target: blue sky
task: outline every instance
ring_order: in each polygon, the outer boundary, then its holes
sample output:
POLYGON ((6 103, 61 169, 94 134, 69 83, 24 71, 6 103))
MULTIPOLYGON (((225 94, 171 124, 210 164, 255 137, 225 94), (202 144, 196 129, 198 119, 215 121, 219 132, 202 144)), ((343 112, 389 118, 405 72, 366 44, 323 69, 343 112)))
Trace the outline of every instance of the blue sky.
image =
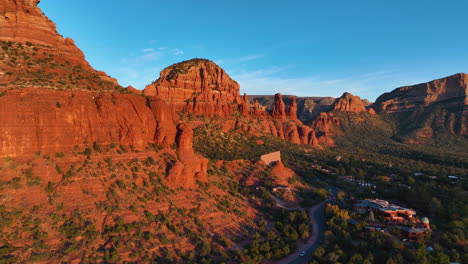
POLYGON ((468 1, 462 0, 435 1, 431 0, 394 1, 374 0, 332 0, 328 1, 300 0, 283 1, 243 0, 230 1, 198 0, 151 1, 147 0, 83 0, 79 1, 43 0, 39 5, 47 16, 54 21, 60 34, 74 39, 78 47, 82 49, 91 65, 118 79, 121 85, 132 85, 140 89, 158 78, 160 70, 174 63, 193 58, 207 58, 219 64, 230 76, 241 84, 241 91, 252 95, 282 93, 303 96, 338 96, 347 91, 373 101, 381 94, 398 87, 432 80, 460 72, 468 72, 468 20, 466 16, 468 1))

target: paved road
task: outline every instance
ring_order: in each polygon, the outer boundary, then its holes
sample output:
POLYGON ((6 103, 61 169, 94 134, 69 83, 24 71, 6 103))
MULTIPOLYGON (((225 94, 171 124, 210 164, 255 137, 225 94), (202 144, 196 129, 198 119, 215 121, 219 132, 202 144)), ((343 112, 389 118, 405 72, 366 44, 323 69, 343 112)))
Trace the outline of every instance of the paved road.
POLYGON ((324 233, 326 228, 325 224, 324 211, 325 205, 328 201, 327 199, 321 203, 317 205, 310 209, 309 214, 312 224, 312 235, 310 239, 306 243, 293 253, 289 255, 289 256, 277 261, 269 262, 271 264, 300 264, 305 263, 310 260, 314 251, 319 247, 321 243, 324 239, 324 233), (303 251, 307 252, 304 257, 300 257, 299 253, 303 251))

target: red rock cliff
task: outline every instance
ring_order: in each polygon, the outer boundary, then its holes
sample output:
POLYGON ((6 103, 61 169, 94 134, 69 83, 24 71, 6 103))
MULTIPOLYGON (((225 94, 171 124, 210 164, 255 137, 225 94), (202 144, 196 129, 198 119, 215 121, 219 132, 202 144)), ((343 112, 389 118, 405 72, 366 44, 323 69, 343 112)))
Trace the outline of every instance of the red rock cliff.
POLYGON ((286 107, 284 102, 280 93, 276 93, 274 97, 274 102, 272 106, 271 116, 274 118, 281 119, 285 118, 286 116, 286 107))
POLYGON ((296 98, 294 95, 291 99, 290 103, 287 108, 286 111, 287 118, 288 117, 293 119, 297 119, 297 103, 296 98))
POLYGON ((398 88, 391 92, 385 93, 379 97, 377 99, 374 105, 378 111, 384 111, 389 112, 413 109, 418 106, 422 106, 426 107, 438 102, 452 100, 451 104, 454 103, 462 105, 468 105, 468 74, 460 73, 444 78, 439 79, 426 83, 398 88))
POLYGON ((354 112, 358 113, 366 111, 366 105, 364 101, 359 97, 353 95, 349 93, 344 93, 340 98, 336 99, 332 107, 333 110, 345 112, 354 112))
POLYGON ((224 70, 211 61, 203 59, 194 59, 175 64, 161 71, 160 78, 153 83, 147 86, 144 91, 144 95, 157 97, 165 101, 177 111, 187 111, 197 115, 216 116, 228 116, 237 108, 237 104, 241 104, 241 99, 239 95, 239 84, 233 80, 226 74, 224 70))
POLYGON ((117 80, 113 79, 103 72, 94 70, 85 59, 84 55, 71 38, 64 39, 57 31, 55 24, 44 15, 37 5, 39 1, 35 0, 0 0, 0 58, 0 84, 6 84, 20 88, 27 86, 58 89, 83 90, 116 90, 118 86, 117 80))
POLYGON ((29 42, 53 47, 63 51, 72 53, 80 62, 84 62, 84 56, 80 49, 76 47, 73 40, 69 38, 65 39, 57 33, 56 25, 45 16, 37 5, 41 1, 37 0, 0 0, 0 40, 18 42, 29 42))
POLYGON ((118 143, 127 146, 138 148, 146 147, 148 142, 152 141, 155 133, 155 119, 149 108, 147 108, 145 98, 136 96, 106 93, 102 94, 45 90, 45 89, 24 88, 20 90, 12 90, 0 97, 0 157, 30 155, 40 151, 52 154, 59 152, 71 151, 75 146, 91 145, 95 142, 102 144, 118 143))
MULTIPOLYGON (((124 89, 118 86, 116 80, 92 68, 86 61, 82 52, 76 47, 71 39, 64 39, 56 31, 55 24, 46 17, 37 6, 39 1, 25 0, 0 0, 0 54, 3 59, 0 64, 0 157, 29 157, 39 152, 51 155, 60 152, 70 152, 76 148, 81 150, 94 144, 108 145, 115 143, 144 152, 149 143, 155 143, 165 147, 168 152, 175 154, 169 147, 178 143, 176 163, 181 165, 171 167, 171 172, 166 175, 169 184, 173 186, 193 186, 194 180, 206 180, 207 159, 194 155, 191 143, 193 134, 190 128, 184 129, 176 127, 180 122, 176 113, 164 102, 157 98, 147 98, 132 94, 133 88, 124 89), (174 173, 175 168, 181 169, 179 173, 174 173)), ((201 81, 211 85, 214 80, 208 79, 201 81)))

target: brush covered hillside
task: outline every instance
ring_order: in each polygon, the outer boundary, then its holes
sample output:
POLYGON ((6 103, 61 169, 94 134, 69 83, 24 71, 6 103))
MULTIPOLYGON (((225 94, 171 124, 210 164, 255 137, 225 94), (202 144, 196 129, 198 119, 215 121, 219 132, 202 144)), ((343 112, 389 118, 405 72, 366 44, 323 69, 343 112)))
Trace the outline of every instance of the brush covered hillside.
MULTIPOLYGON (((155 84, 157 93, 142 95, 133 90, 121 88, 115 80, 92 68, 71 39, 65 39, 57 33, 55 26, 41 11, 34 0, 0 0, 0 39, 1 43, 0 88, 0 263, 115 263, 127 262, 186 263, 239 263, 244 261, 255 263, 283 257, 296 249, 296 241, 310 237, 309 215, 298 210, 285 210, 277 206, 270 189, 255 190, 254 183, 270 186, 286 184, 299 192, 319 190, 294 181, 295 173, 278 161, 273 168, 257 159, 220 162, 195 153, 193 145, 193 128, 212 118, 229 118, 224 129, 249 129, 249 119, 237 123, 235 116, 266 116, 260 127, 276 137, 311 146, 315 144, 313 131, 291 116, 283 104, 278 107, 277 116, 273 117, 248 103, 246 98, 239 95, 239 85, 211 61, 197 59, 170 67, 155 84), (178 80, 183 77, 192 82, 180 93, 178 80), (259 242, 270 245, 257 254, 259 242)), ((285 195, 284 202, 296 207, 300 200, 296 195, 285 195)))
MULTIPOLYGON (((303 121, 314 130, 319 145, 332 147, 345 151, 367 155, 371 153, 378 153, 391 156, 449 165, 457 164, 465 169, 468 164, 468 158, 466 150, 468 146, 467 128, 468 120, 466 89, 467 74, 457 74, 455 75, 418 85, 403 87, 382 95, 372 104, 367 101, 348 93, 344 93, 340 98, 333 99, 332 103, 324 105, 318 105, 312 118, 308 118, 303 121)), ((262 102, 268 102, 268 96, 251 96, 262 102)), ((303 110, 299 106, 296 114, 303 115, 303 110)), ((267 111, 271 111, 271 106, 262 105, 267 111)), ((310 100, 298 98, 297 102, 310 100)))
POLYGON ((73 41, 58 34, 54 24, 39 9, 37 0, 0 0, 0 235, 0 263, 265 263, 300 254, 302 244, 310 240, 313 232, 308 209, 332 197, 341 209, 327 209, 328 222, 313 218, 327 226, 326 236, 317 252, 307 251, 307 257, 314 263, 392 263, 446 263, 435 260, 446 259, 462 262, 467 259, 468 215, 467 201, 466 113, 466 80, 464 76, 397 90, 380 98, 373 106, 348 92, 339 98, 300 98, 280 95, 251 97, 239 94, 240 86, 220 67, 208 59, 194 59, 174 64, 161 71, 160 76, 142 91, 121 87, 116 80, 93 68, 73 41), (379 237, 376 243, 358 240, 364 225, 348 227, 348 214, 339 210, 351 210, 353 198, 380 198, 398 200, 428 216, 434 225, 434 237, 417 243, 393 241, 388 237, 379 237), (368 185, 340 181, 338 177, 347 175, 368 185), (260 156, 278 151, 271 163, 260 156), (433 253, 421 252, 428 245, 435 249, 433 253), (423 140, 413 138, 430 129, 423 140), (444 139, 448 148, 436 145, 444 139), (359 246, 350 246, 351 241, 359 241, 359 246), (416 172, 424 177, 414 179, 416 172), (403 106, 409 99, 412 106, 403 106), (465 94, 457 92, 461 86, 465 94))

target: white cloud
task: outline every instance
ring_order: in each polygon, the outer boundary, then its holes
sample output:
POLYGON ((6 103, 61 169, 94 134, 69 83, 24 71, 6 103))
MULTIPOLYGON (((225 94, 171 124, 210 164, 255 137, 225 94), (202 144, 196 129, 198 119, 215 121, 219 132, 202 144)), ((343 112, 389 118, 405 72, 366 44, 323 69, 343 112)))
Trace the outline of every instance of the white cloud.
POLYGON ((224 63, 224 61, 220 59, 221 60, 215 60, 214 63, 218 65, 220 65, 224 63))
POLYGON ((246 72, 233 76, 233 79, 239 82, 242 91, 252 95, 270 95, 278 93, 301 96, 323 96, 340 97, 345 91, 359 96, 363 99, 375 100, 377 96, 396 87, 395 74, 389 71, 385 71, 345 77, 336 79, 329 79, 318 76, 306 76, 294 78, 282 78, 274 75, 287 69, 289 67, 263 69, 251 72, 246 72))
POLYGON ((241 62, 249 61, 259 59, 265 57, 265 55, 263 54, 254 54, 256 55, 252 55, 239 58, 238 60, 241 62))
POLYGON ((184 51, 178 48, 176 48, 171 51, 173 51, 173 55, 177 56, 185 54, 184 53, 184 51))

